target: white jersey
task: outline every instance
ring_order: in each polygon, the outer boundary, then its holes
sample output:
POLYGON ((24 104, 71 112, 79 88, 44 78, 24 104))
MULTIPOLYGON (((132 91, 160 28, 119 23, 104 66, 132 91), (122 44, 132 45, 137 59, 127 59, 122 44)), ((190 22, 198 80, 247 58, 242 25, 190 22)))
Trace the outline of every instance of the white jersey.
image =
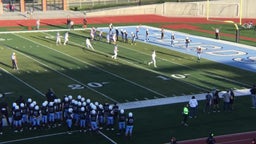
POLYGON ((87 38, 86 41, 86 46, 89 50, 89 48, 93 50, 94 50, 93 46, 91 44, 90 39, 87 38))
POLYGON ((69 35, 67 31, 64 36, 64 44, 65 46, 68 41, 68 39, 69 35))
POLYGON ((61 37, 59 32, 57 32, 56 37, 56 44, 61 44, 61 37))
POLYGON ((153 51, 151 56, 152 58, 152 60, 147 64, 150 65, 153 63, 154 67, 156 68, 157 67, 156 64, 156 58, 155 60, 156 56, 156 52, 154 51, 153 51))
POLYGON ((114 53, 118 52, 118 47, 116 45, 114 48, 114 53))
POLYGON ((65 41, 67 39, 68 40, 69 35, 67 31, 64 36, 65 41))
POLYGON ((11 59, 16 61, 16 56, 14 52, 11 57, 11 59))
POLYGON ((155 59, 156 58, 156 54, 154 50, 152 54, 152 59, 155 59))
POLYGON ((118 46, 116 44, 114 47, 114 55, 112 57, 113 59, 117 59, 118 51, 118 46))

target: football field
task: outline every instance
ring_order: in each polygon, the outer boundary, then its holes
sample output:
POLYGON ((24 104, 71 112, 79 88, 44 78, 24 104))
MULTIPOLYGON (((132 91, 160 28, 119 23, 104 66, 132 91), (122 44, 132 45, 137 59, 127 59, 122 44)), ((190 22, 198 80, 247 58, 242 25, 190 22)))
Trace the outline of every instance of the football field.
MULTIPOLYGON (((188 101, 191 95, 203 94, 215 88, 222 90, 231 89, 248 89, 256 79, 254 75, 256 70, 254 59, 256 55, 253 47, 217 40, 200 37, 174 31, 166 30, 164 40, 160 39, 160 29, 148 26, 140 25, 139 39, 136 40, 136 45, 131 45, 130 33, 136 31, 136 26, 121 26, 117 29, 126 29, 128 33, 129 42, 117 41, 118 49, 119 49, 117 59, 112 59, 114 44, 107 43, 105 37, 109 28, 97 28, 105 33, 102 40, 93 40, 92 44, 95 50, 88 49, 85 45, 85 39, 90 37, 89 29, 84 30, 80 29, 72 30, 45 30, 25 32, 11 32, 1 33, 0 53, 1 57, 0 66, 0 81, 2 85, 0 88, 0 92, 8 94, 4 99, 10 103, 14 101, 21 95, 25 98, 31 98, 40 104, 46 99, 45 96, 47 89, 52 88, 56 93, 58 98, 62 98, 66 95, 71 95, 74 97, 80 95, 94 102, 105 103, 117 103, 127 111, 132 111, 140 123, 136 123, 135 130, 135 137, 131 143, 141 143, 145 135, 148 139, 158 143, 166 142, 166 135, 158 136, 155 139, 151 136, 156 134, 156 128, 148 132, 150 123, 150 111, 159 112, 156 110, 161 109, 161 113, 157 114, 162 118, 169 116, 169 107, 165 106, 161 106, 154 108, 137 109, 133 110, 135 108, 143 107, 146 101, 165 99, 169 101, 162 104, 174 103, 179 96, 190 96, 183 98, 183 102, 188 101), (69 31, 69 41, 67 45, 56 45, 56 33, 59 32, 62 36, 62 44, 65 31, 69 31), (10 56, 14 51, 17 55, 19 71, 12 69, 10 56), (151 54, 154 49, 156 53, 157 68, 147 64, 151 61, 151 54), (203 47, 202 59, 198 63, 195 49, 199 46, 203 47), (170 45, 170 37, 173 32, 176 37, 173 48, 170 45), (187 36, 192 41, 186 49, 184 41, 187 36), (149 41, 145 41, 145 30, 149 28, 149 41), (128 102, 130 105, 125 107, 128 102), (143 136, 139 137, 142 132, 143 136)), ((70 137, 77 138, 74 142, 89 141, 93 143, 130 143, 124 138, 117 137, 114 132, 102 131, 100 135, 85 135, 86 139, 82 139, 78 133, 67 137, 62 132, 66 130, 64 126, 59 129, 48 130, 47 135, 45 131, 40 131, 35 133, 25 132, 26 137, 33 137, 34 142, 42 143, 46 142, 45 138, 55 136, 68 142, 70 137), (44 137, 36 137, 39 135, 45 135, 44 137)), ((179 118, 167 129, 163 129, 162 133, 170 133, 169 128, 179 126, 179 118)), ((16 135, 15 139, 20 139, 19 143, 26 143, 32 139, 25 139, 21 135, 16 135)), ((178 104, 171 114, 178 114, 182 108, 182 104, 178 104)), ((0 140, 6 142, 14 140, 10 134, 0 140)), ((159 126, 160 121, 151 122, 154 128, 159 126)), ((248 94, 247 90, 242 94, 248 94)))

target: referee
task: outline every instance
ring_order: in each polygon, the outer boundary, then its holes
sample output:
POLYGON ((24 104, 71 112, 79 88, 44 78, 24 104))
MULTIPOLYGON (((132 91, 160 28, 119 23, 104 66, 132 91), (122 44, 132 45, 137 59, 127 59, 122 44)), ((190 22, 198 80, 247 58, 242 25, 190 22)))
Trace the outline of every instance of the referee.
POLYGON ((13 52, 11 57, 12 65, 13 69, 18 70, 17 60, 15 52, 13 52))

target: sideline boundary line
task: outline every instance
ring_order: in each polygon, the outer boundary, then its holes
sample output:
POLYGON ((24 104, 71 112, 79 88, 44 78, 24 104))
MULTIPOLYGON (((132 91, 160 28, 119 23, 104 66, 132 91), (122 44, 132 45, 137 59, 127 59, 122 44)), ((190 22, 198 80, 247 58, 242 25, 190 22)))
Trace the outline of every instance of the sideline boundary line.
MULTIPOLYGON (((205 97, 206 93, 201 93, 203 94, 195 94, 191 95, 179 96, 163 98, 154 99, 146 100, 131 102, 123 103, 119 104, 120 109, 132 109, 141 108, 157 106, 170 104, 179 103, 187 102, 192 98, 190 97, 195 96, 198 101, 205 100, 205 97)), ((243 89, 239 90, 234 90, 235 95, 236 97, 241 96, 245 96, 250 95, 250 89, 243 89)), ((222 94, 226 91, 222 91, 218 94, 220 94, 220 98, 222 98, 222 94)))

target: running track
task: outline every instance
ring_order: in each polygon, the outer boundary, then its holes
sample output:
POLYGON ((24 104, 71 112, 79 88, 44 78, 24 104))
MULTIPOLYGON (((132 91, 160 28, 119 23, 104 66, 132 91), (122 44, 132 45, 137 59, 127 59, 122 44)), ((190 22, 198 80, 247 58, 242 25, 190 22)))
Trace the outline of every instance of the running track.
MULTIPOLYGON (((208 33, 212 33, 211 31, 201 30, 199 28, 195 27, 190 27, 189 23, 215 23, 217 22, 208 21, 204 18, 188 18, 166 17, 154 15, 137 15, 135 16, 131 16, 99 17, 91 17, 87 18, 87 20, 89 24, 112 23, 125 23, 129 24, 134 23, 132 24, 148 23, 152 23, 173 22, 184 22, 184 20, 187 24, 177 26, 162 26, 166 28, 172 27, 174 29, 178 29, 183 28, 196 30, 202 32, 208 33)), ((233 134, 228 135, 216 136, 215 137, 217 141, 217 144, 250 144, 251 139, 256 136, 256 131, 252 131, 254 132, 249 132, 233 134)), ((36 20, 0 20, 0 27, 4 27, 9 26, 7 27, 16 26, 23 26, 28 27, 35 26, 36 20)), ((41 19, 41 25, 63 25, 66 23, 66 19, 41 19)), ((197 139, 183 141, 180 141, 179 144, 205 144, 205 142, 206 138, 201 138, 197 139)), ((73 18, 72 20, 77 24, 82 24, 82 18, 73 18)), ((245 40, 256 41, 256 38, 241 37, 240 38, 245 40)), ((238 23, 238 19, 218 19, 221 20, 231 20, 238 23)), ((254 24, 256 20, 256 19, 244 19, 244 23, 246 21, 252 20, 254 24)), ((231 37, 233 35, 225 34, 221 34, 225 36, 231 37)))

